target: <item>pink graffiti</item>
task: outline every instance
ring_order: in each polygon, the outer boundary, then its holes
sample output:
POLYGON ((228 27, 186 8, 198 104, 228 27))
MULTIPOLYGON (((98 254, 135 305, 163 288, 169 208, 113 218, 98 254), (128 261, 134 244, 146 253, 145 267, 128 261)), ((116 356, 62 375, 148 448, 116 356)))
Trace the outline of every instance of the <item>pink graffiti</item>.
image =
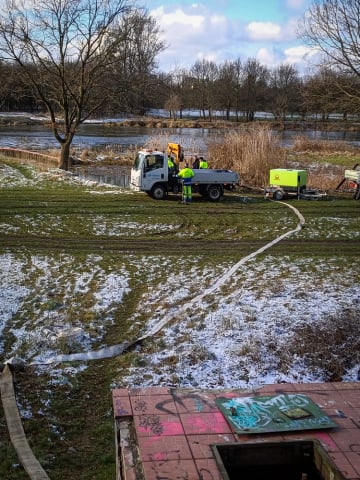
POLYGON ((330 435, 324 432, 316 432, 315 434, 317 439, 321 441, 323 443, 328 446, 330 451, 334 451, 338 450, 338 448, 336 444, 333 440, 330 435))

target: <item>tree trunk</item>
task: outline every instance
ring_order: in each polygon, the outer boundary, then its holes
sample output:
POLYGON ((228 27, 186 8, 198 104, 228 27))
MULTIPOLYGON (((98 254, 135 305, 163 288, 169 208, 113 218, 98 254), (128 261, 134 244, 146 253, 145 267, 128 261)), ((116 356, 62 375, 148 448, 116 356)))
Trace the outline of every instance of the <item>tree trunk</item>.
POLYGON ((61 144, 60 164, 58 168, 68 171, 70 166, 70 152, 71 140, 70 142, 66 142, 61 144))

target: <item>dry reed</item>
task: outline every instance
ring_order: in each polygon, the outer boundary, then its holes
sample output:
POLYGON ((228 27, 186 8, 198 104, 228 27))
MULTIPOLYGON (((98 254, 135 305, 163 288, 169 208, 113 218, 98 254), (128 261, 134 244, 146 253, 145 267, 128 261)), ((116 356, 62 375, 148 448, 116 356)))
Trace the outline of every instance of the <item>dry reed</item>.
POLYGON ((300 167, 306 169, 308 173, 307 180, 307 188, 317 188, 329 192, 335 190, 337 186, 344 177, 344 168, 339 166, 321 163, 313 163, 310 165, 305 163, 304 165, 300 167))
POLYGON ((255 124, 241 131, 226 133, 224 137, 220 140, 216 140, 210 143, 208 150, 209 161, 211 168, 224 168, 234 170, 241 174, 241 184, 261 187, 267 184, 269 172, 270 168, 285 168, 286 164, 286 154, 285 149, 280 146, 280 142, 276 135, 266 126, 255 124))

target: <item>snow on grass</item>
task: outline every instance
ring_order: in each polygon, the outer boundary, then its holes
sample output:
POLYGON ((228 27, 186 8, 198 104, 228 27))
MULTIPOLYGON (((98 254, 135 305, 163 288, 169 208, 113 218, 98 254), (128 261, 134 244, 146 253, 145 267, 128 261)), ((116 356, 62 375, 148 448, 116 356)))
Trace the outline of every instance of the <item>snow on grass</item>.
POLYGON ((72 215, 68 224, 62 216, 38 214, 40 215, 14 215, 11 219, 11 224, 5 223, 0 223, 0 232, 9 234, 23 231, 30 236, 35 236, 39 235, 47 237, 52 237, 55 233, 60 234, 65 231, 75 235, 79 232, 79 228, 87 230, 98 236, 117 237, 134 237, 142 235, 145 233, 155 232, 160 233, 181 228, 181 225, 175 225, 155 223, 151 224, 144 224, 132 220, 123 215, 120 219, 109 218, 99 215, 72 215))
MULTIPOLYGON (((301 275, 292 274, 284 276, 291 264, 287 258, 281 261, 270 256, 259 262, 253 262, 242 271, 235 274, 228 291, 223 290, 178 316, 174 315, 175 319, 170 326, 166 326, 147 354, 140 351, 137 365, 131 368, 130 373, 120 384, 145 386, 156 385, 179 385, 184 387, 219 388, 247 388, 269 383, 288 382, 306 382, 327 381, 327 364, 315 366, 307 361, 306 337, 301 340, 301 327, 311 325, 316 333, 317 325, 324 325, 331 318, 337 318, 340 328, 343 314, 351 305, 360 306, 360 288, 358 280, 358 265, 353 265, 343 274, 339 274, 335 264, 325 264, 320 260, 298 260, 296 265, 292 265, 293 270, 302 271, 301 275), (304 340, 303 355, 299 354, 293 344, 304 340)), ((342 376, 348 380, 356 381, 360 364, 360 358, 355 359, 356 367, 352 366, 342 376)), ((147 304, 144 299, 143 309, 148 308, 159 300, 152 291, 147 304)), ((320 338, 317 346, 320 350, 324 338, 320 338)), ((325 340, 331 339, 331 330, 325 340)), ((199 286, 204 282, 198 277, 199 286)), ((158 297, 163 296, 159 287, 158 297)), ((156 312, 159 318, 162 312, 156 312)), ((156 324, 156 317, 151 321, 156 324)))
POLYGON ((12 188, 16 186, 22 186, 34 184, 34 180, 30 177, 33 171, 32 167, 26 166, 22 167, 30 174, 25 176, 21 171, 10 166, 5 164, 0 164, 0 176, 1 188, 12 188))
POLYGON ((352 238, 357 240, 360 236, 360 217, 354 218, 330 217, 320 217, 316 219, 316 223, 312 222, 309 223, 309 227, 311 231, 311 237, 316 238, 322 236, 322 232, 327 232, 326 239, 334 239, 349 238, 349 230, 352 229, 352 238))
POLYGON ((0 256, 0 340, 0 351, 4 349, 3 342, 4 339, 3 334, 3 330, 7 324, 17 312, 21 305, 23 299, 27 296, 29 292, 28 288, 23 285, 24 276, 22 272, 22 264, 14 264, 12 255, 8 254, 5 254, 0 256))
MULTIPOLYGON (((64 254, 34 255, 23 252, 0 254, 0 357, 5 360, 13 356, 23 357, 27 362, 42 362, 59 353, 86 352, 103 345, 105 335, 115 323, 119 327, 116 311, 133 294, 134 283, 141 286, 143 292, 128 323, 134 331, 139 328, 148 331, 170 313, 174 317, 161 331, 142 345, 136 353, 134 363, 128 372, 114 373, 114 383, 127 386, 170 385, 210 388, 254 387, 265 383, 326 381, 340 349, 354 348, 352 361, 335 367, 339 369, 339 379, 357 381, 360 361, 356 342, 360 336, 358 321, 351 322, 350 310, 358 311, 360 306, 360 259, 354 259, 350 265, 339 255, 326 260, 318 255, 314 258, 263 256, 251 260, 238 270, 216 291, 197 301, 191 302, 234 265, 224 260, 221 265, 204 264, 204 258, 193 256, 183 266, 178 262, 175 269, 169 257, 140 255, 109 260, 105 254, 79 257, 64 254), (334 344, 334 357, 324 357, 315 365, 311 358, 321 351, 321 342, 334 344), (344 337, 338 335, 345 318, 350 318, 344 337), (318 345, 309 335, 322 332, 318 345), (346 337, 354 337, 352 345, 346 337)), ((124 227, 130 232, 150 228, 130 219, 108 225, 102 216, 94 216, 86 221, 98 235, 121 235, 124 227)), ((75 366, 54 364, 37 368, 49 370, 54 383, 69 381, 70 377, 87 366, 77 362, 75 366)), ((340 221, 321 220, 300 234, 316 238, 318 229, 331 228, 334 238, 345 236, 341 228, 334 228, 340 221)), ((46 234, 46 217, 37 216, 34 228, 26 217, 19 219, 19 225, 26 224, 30 234, 36 230, 46 234)), ((20 185, 25 181, 22 176, 10 175, 6 187, 20 185)), ((80 182, 72 176, 54 171, 50 173, 61 181, 80 182)), ((149 225, 156 231, 177 227, 172 225, 149 225)), ((50 227, 61 229, 61 222, 55 217, 50 227)), ((0 169, 0 176, 7 173, 7 169, 0 169)), ((284 230, 292 227, 284 222, 284 230)), ((121 189, 105 190, 119 193, 121 189)))
POLYGON ((107 222, 103 216, 97 216, 92 218, 93 233, 100 236, 106 235, 112 237, 122 237, 120 236, 132 237, 139 236, 147 232, 157 232, 159 233, 179 229, 181 225, 171 225, 167 223, 163 224, 155 223, 145 224, 131 220, 130 215, 123 215, 119 221, 115 222, 112 219, 111 222, 107 222))
POLYGON ((120 266, 113 272, 106 272, 101 265, 102 256, 88 255, 82 259, 76 259, 69 255, 50 256, 44 255, 29 255, 25 253, 0 254, 0 295, 2 306, 0 310, 0 330, 13 340, 7 342, 7 348, 4 352, 4 345, 0 345, 0 353, 5 359, 15 356, 21 357, 27 362, 33 359, 40 362, 61 351, 69 352, 74 349, 82 351, 90 349, 94 343, 101 341, 107 329, 114 322, 114 310, 122 301, 123 297, 128 291, 129 276, 126 270, 120 266))

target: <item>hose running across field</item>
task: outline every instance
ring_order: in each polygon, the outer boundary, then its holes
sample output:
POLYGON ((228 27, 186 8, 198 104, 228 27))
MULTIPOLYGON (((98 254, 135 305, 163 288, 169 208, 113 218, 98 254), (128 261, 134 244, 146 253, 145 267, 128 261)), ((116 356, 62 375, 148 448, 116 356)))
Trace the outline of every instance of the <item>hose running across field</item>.
MULTIPOLYGON (((304 218, 296 208, 284 202, 276 202, 282 203, 293 210, 299 219, 299 222, 296 228, 276 238, 256 251, 243 258, 232 267, 211 286, 179 308, 176 312, 172 311, 142 336, 132 341, 112 346, 107 347, 94 351, 77 353, 66 355, 57 355, 43 362, 34 362, 29 365, 40 365, 64 362, 95 360, 109 358, 120 355, 129 348, 154 335, 160 331, 163 327, 181 313, 201 300, 206 296, 214 292, 228 280, 244 263, 258 255, 292 234, 300 231, 305 222, 304 218)), ((5 366, 0 376, 0 386, 2 402, 10 437, 20 461, 32 480, 49 480, 49 478, 33 454, 28 443, 23 429, 19 412, 17 407, 13 384, 13 379, 10 367, 13 360, 9 360, 5 366)))
POLYGON ((59 363, 63 362, 82 361, 95 360, 109 358, 119 355, 131 347, 156 334, 168 323, 176 316, 203 299, 206 296, 214 292, 226 282, 244 263, 267 250, 285 238, 301 230, 305 222, 305 220, 301 213, 293 206, 287 203, 279 201, 275 203, 282 203, 294 211, 298 218, 299 222, 295 229, 289 231, 281 235, 254 252, 243 258, 232 267, 213 284, 191 300, 184 304, 176 310, 166 315, 154 326, 143 335, 135 340, 93 351, 64 355, 58 355, 50 358, 42 362, 34 362, 30 365, 59 363))

